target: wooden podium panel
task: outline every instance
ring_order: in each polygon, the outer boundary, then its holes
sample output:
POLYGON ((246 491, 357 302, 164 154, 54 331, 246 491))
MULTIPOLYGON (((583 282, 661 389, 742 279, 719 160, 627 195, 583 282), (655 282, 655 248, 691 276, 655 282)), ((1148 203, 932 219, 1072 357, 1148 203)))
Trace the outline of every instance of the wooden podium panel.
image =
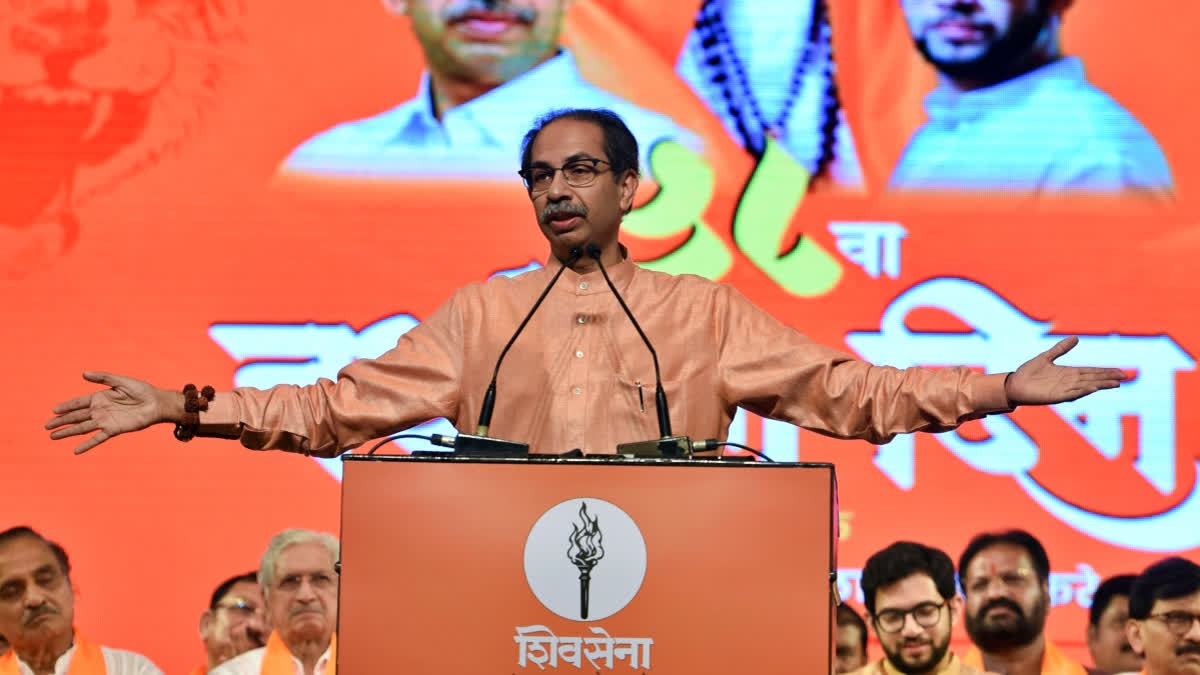
POLYGON ((832 465, 653 460, 488 460, 447 457, 347 456, 344 463, 338 669, 350 675, 391 672, 455 674, 574 672, 821 674, 830 672, 835 479, 832 465))

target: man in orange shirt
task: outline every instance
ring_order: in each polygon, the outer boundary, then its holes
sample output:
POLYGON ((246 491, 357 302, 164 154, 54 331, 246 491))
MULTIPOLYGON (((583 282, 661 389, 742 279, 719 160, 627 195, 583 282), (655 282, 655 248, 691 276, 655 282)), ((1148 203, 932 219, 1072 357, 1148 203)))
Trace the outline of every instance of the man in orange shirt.
POLYGON ((970 541, 959 560, 960 582, 966 597, 966 629, 974 645, 965 658, 965 662, 976 667, 1009 675, 1087 675, 1083 666, 1067 658, 1043 633, 1050 604, 1049 591, 1049 560, 1044 548, 1034 536, 1022 530, 1011 530, 1006 532, 980 534, 970 541))
POLYGON ((571 450, 612 454, 621 443, 657 438, 655 407, 639 404, 637 385, 657 380, 659 371, 608 288, 625 287, 622 296, 663 355, 661 371, 682 436, 725 439, 736 407, 833 436, 885 443, 898 433, 949 430, 970 419, 1011 411, 1015 406, 1059 403, 1117 386, 1128 377, 1118 369, 1062 367, 1053 362, 1078 342, 1070 337, 1010 373, 978 374, 965 367, 935 369, 878 367, 816 343, 753 305, 732 287, 689 275, 674 276, 637 267, 619 241, 621 219, 631 210, 639 182, 637 141, 620 117, 608 110, 576 109, 543 118, 524 137, 521 170, 536 221, 549 246, 549 266, 514 277, 467 286, 378 359, 360 359, 344 368, 337 382, 324 379, 309 387, 278 386, 266 392, 245 387, 217 395, 211 387, 172 392, 132 378, 87 372, 85 378, 111 388, 57 405, 47 426, 53 439, 98 432, 75 449, 80 454, 113 436, 172 421, 180 441, 203 435, 238 439, 248 447, 334 456, 368 441, 438 417, 450 418, 462 429, 479 416, 497 356, 536 298, 547 300, 500 375, 498 387, 507 393, 494 425, 480 424, 486 434, 522 441, 541 452, 571 450))
POLYGON ((255 571, 230 578, 217 587, 212 595, 208 609, 201 616, 199 630, 206 650, 206 663, 196 668, 192 675, 203 675, 217 666, 247 651, 265 646, 268 632, 265 621, 265 604, 255 571))
POLYGON ((1131 621, 1125 626, 1133 649, 1145 655, 1145 665, 1141 675, 1200 675, 1200 565, 1179 557, 1171 557, 1150 566, 1140 574, 1132 587, 1129 604, 1131 621))
POLYGON ((915 542, 897 542, 871 556, 864 567, 861 584, 869 616, 886 657, 854 672, 858 675, 981 675, 979 670, 963 663, 949 648, 954 619, 963 605, 955 590, 953 561, 942 551, 915 542))

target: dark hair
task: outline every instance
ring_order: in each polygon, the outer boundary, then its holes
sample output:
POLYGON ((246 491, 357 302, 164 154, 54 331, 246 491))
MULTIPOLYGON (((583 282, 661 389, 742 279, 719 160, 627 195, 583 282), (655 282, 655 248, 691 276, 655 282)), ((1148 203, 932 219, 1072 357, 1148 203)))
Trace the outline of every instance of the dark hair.
POLYGON ((1135 580, 1130 591, 1129 610, 1131 619, 1146 619, 1150 614, 1153 606, 1157 600, 1181 598, 1200 591, 1200 565, 1180 557, 1168 557, 1146 568, 1135 580))
POLYGON ((1050 565, 1046 551, 1040 541, 1027 531, 1016 529, 1000 532, 979 534, 971 540, 959 558, 958 569, 960 573, 960 584, 965 592, 965 576, 967 568, 975 556, 983 550, 998 544, 1006 544, 1025 549, 1031 559, 1035 571, 1040 582, 1045 583, 1049 580, 1050 565))
POLYGON ((36 539, 47 546, 59 564, 61 571, 70 581, 70 562, 67 554, 61 545, 48 539, 30 527, 22 525, 10 528, 0 533, 0 546, 13 540, 25 537, 36 539))
POLYGON ((531 156, 533 142, 541 131, 552 122, 562 119, 567 119, 591 123, 600 127, 604 136, 604 150, 615 181, 620 179, 626 170, 632 170, 639 175, 639 152, 637 140, 620 116, 610 110, 604 109, 559 109, 550 111, 537 119, 524 137, 521 144, 521 171, 528 171, 531 167, 532 161, 531 156))
POLYGON ((238 575, 230 578, 219 585, 214 591, 211 597, 209 609, 216 609, 221 600, 226 596, 234 585, 241 582, 258 583, 257 572, 253 571, 247 573, 238 575))
POLYGON ((925 574, 932 579, 938 592, 944 600, 955 596, 955 572, 952 560, 944 551, 913 542, 899 541, 872 555, 865 564, 860 583, 864 595, 866 608, 871 615, 875 615, 875 593, 879 588, 891 585, 917 573, 925 574))
POLYGON ((1089 624, 1094 627, 1099 626, 1101 618, 1115 596, 1129 596, 1136 576, 1132 574, 1122 574, 1106 579, 1098 586, 1093 594, 1092 602, 1089 612, 1089 624))
POLYGON ((836 625, 840 627, 843 626, 853 626, 858 628, 860 633, 860 645, 864 654, 867 649, 868 632, 866 624, 862 616, 846 603, 843 602, 837 605, 836 612, 836 625))

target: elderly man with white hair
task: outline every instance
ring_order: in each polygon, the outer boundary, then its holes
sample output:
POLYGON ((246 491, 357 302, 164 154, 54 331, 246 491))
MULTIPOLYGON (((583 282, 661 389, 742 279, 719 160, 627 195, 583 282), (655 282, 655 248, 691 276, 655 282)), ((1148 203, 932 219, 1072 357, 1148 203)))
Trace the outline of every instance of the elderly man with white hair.
POLYGON ((339 541, 332 535, 297 529, 283 531, 272 538, 263 556, 259 572, 259 581, 265 597, 268 623, 272 631, 265 647, 249 651, 211 670, 209 675, 334 675, 336 668, 337 573, 334 568, 340 553, 339 541))

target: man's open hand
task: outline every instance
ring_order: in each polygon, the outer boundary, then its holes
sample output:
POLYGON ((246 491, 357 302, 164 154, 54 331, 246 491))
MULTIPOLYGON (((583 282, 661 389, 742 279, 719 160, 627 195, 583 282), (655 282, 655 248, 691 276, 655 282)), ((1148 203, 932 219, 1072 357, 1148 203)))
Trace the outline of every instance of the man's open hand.
POLYGON ((1128 377, 1123 370, 1110 368, 1057 366, 1053 361, 1078 345, 1078 338, 1073 336, 1062 340, 1048 350, 1023 364, 1007 378, 1005 389, 1011 406, 1049 404, 1072 401, 1102 389, 1116 388, 1128 377))
POLYGON ((83 377, 88 381, 104 385, 110 388, 58 404, 52 409, 56 416, 45 424, 45 428, 52 431, 50 438, 57 439, 97 432, 74 449, 75 454, 81 454, 117 435, 142 429, 159 422, 176 421, 181 417, 183 402, 182 394, 161 390, 141 380, 100 372, 84 372, 83 377))

